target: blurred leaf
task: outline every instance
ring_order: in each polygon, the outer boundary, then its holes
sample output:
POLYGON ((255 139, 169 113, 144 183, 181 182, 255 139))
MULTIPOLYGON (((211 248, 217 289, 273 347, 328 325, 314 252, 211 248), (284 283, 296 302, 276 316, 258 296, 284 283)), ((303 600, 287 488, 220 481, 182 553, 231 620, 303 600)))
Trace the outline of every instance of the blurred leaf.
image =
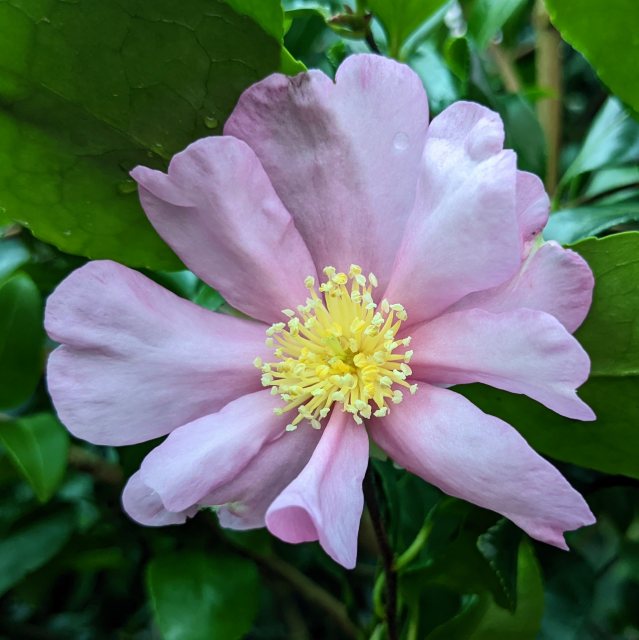
POLYGON ((43 413, 4 423, 0 422, 0 441, 33 489, 40 501, 45 502, 54 494, 66 472, 69 437, 67 431, 52 414, 43 413))
POLYGON ((226 302, 219 292, 213 289, 204 283, 198 291, 192 301, 203 307, 212 311, 217 311, 226 302))
POLYGON ((626 166, 603 169, 594 173, 590 182, 584 192, 584 197, 590 199, 602 196, 613 191, 616 191, 625 187, 634 187, 639 186, 639 167, 635 166, 626 166))
POLYGON ((577 156, 571 164, 562 179, 562 184, 581 174, 612 165, 618 166, 639 159, 639 123, 630 117, 617 99, 610 97, 606 102, 597 115, 577 156))
POLYGON ((479 536, 477 540, 477 547, 482 555, 488 562, 500 581, 511 611, 515 610, 517 602, 517 581, 518 551, 522 535, 521 530, 507 519, 501 519, 485 533, 479 536))
POLYGON ((612 205, 586 206, 557 211, 550 216, 549 221, 544 230, 544 239, 553 240, 563 244, 570 244, 591 236, 595 236, 608 229, 617 225, 639 220, 639 202, 622 203, 612 205))
POLYGON ((460 386, 456 389, 489 413, 500 417, 516 427, 534 448, 557 459, 614 474, 622 474, 639 478, 639 429, 639 275, 639 231, 582 241, 572 247, 588 261, 595 275, 595 289, 592 307, 588 318, 575 335, 590 355, 592 366, 590 380, 579 389, 579 396, 592 407, 598 418, 596 422, 582 422, 564 418, 527 398, 479 385, 460 386))
POLYGON ((383 25, 388 38, 389 55, 397 59, 403 45, 411 34, 415 31, 449 0, 368 0, 368 7, 383 25))
POLYGON ((272 36, 281 13, 279 0, 234 0, 234 4, 265 23, 268 32, 252 19, 238 13, 220 0, 186 0, 176 3, 171 0, 83 0, 75 3, 46 0, 18 5, 0 2, 0 104, 0 206, 39 237, 69 252, 96 258, 108 257, 131 265, 163 269, 179 268, 179 261, 151 227, 138 203, 135 184, 127 174, 136 163, 161 168, 172 155, 197 138, 218 132, 244 88, 279 68, 284 58, 280 36, 272 36))
POLYGON ((20 240, 16 238, 0 239, 0 283, 29 260, 29 252, 20 240))
POLYGON ((73 527, 73 519, 69 513, 65 512, 53 516, 49 516, 15 531, 0 541, 0 597, 27 575, 44 565, 60 551, 71 535, 73 527))
POLYGON ((529 543, 525 542, 521 546, 518 556, 517 571, 518 576, 517 583, 518 603, 515 612, 510 612, 496 605, 486 593, 469 600, 462 612, 427 636, 429 640, 534 640, 537 636, 540 627, 544 606, 544 595, 542 579, 539 566, 529 543))
POLYGON ((530 171, 538 175, 545 175, 547 150, 544 134, 534 109, 521 95, 512 95, 494 96, 494 106, 503 118, 506 135, 505 142, 506 146, 516 151, 518 159, 518 167, 523 170, 530 171))
POLYGON ((214 555, 195 552, 182 552, 172 555, 157 557, 149 564, 147 574, 147 585, 157 622, 164 640, 208 640, 215 638, 234 640, 243 637, 250 629, 257 611, 259 598, 259 578, 255 565, 247 559, 230 555, 214 555))
POLYGON ((460 81, 465 85, 469 76, 471 68, 471 56, 468 41, 465 37, 449 38, 445 43, 444 54, 445 60, 450 69, 460 81))
POLYGON ((588 60, 602 80, 623 100, 639 112, 639 66, 629 62, 639 59, 639 39, 635 37, 635 28, 639 23, 639 4, 634 0, 617 0, 613 2, 603 2, 599 0, 545 0, 552 21, 564 39, 588 60))
POLYGON ((435 115, 460 98, 457 82, 433 42, 425 41, 416 49, 411 58, 410 65, 420 77, 426 89, 431 113, 435 115))
POLYGON ((527 0, 501 0, 497 2, 494 0, 474 0, 468 22, 468 30, 475 40, 480 49, 486 48, 490 41, 502 28, 509 18, 525 4, 527 0))
POLYGON ((42 325, 42 302, 40 294, 35 284, 26 274, 18 273, 5 282, 0 289, 0 408, 10 408, 18 406, 27 400, 33 393, 39 380, 42 368, 44 335, 42 325))

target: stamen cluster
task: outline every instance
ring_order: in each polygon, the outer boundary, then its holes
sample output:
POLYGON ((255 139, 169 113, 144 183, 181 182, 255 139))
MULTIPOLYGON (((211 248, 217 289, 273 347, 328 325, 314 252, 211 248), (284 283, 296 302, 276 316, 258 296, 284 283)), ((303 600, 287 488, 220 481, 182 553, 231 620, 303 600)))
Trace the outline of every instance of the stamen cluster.
POLYGON ((290 309, 282 310, 288 321, 273 324, 267 331, 266 346, 273 347, 276 361, 267 363, 258 358, 253 362, 262 372, 262 385, 271 387, 272 395, 280 394, 286 405, 273 410, 278 416, 297 408, 297 415, 285 429, 292 431, 306 418, 315 429, 321 428, 320 420, 328 415, 334 403, 342 403, 344 411, 351 413, 356 423, 361 424, 364 418, 383 417, 390 412, 389 402, 397 404, 403 400, 403 394, 399 387, 404 387, 414 394, 417 386, 406 381, 412 372, 408 364, 413 351, 395 352, 398 348, 409 346, 410 336, 400 340, 395 339, 401 323, 407 319, 406 311, 401 304, 391 304, 384 298, 379 306, 374 302, 372 292, 378 285, 377 278, 371 272, 366 279, 358 265, 351 265, 347 275, 329 266, 323 270, 327 280, 319 285, 320 296, 316 290, 314 277, 304 279, 310 297, 294 311, 290 309))

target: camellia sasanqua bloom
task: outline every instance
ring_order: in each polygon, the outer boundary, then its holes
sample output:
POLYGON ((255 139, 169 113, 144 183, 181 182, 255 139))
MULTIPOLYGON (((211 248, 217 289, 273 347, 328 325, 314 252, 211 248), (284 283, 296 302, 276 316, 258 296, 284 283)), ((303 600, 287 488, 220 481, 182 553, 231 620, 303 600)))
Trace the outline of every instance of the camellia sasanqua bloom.
POLYGON ((589 374, 589 358, 571 334, 585 318, 591 302, 593 277, 579 255, 539 238, 550 206, 539 178, 517 170, 515 153, 503 149, 504 130, 498 115, 476 103, 456 102, 428 123, 427 100, 420 80, 408 67, 375 55, 348 57, 333 80, 315 70, 291 78, 274 74, 245 91, 220 136, 198 140, 173 158, 167 174, 139 166, 133 172, 144 208, 154 227, 194 273, 217 290, 248 319, 210 312, 169 292, 136 271, 109 261, 92 261, 69 276, 47 301, 46 328, 59 345, 48 361, 48 386, 59 416, 74 435, 100 445, 126 445, 168 436, 147 456, 124 490, 123 505, 132 518, 146 525, 180 524, 203 506, 216 506, 222 526, 243 529, 265 526, 280 539, 293 543, 318 540, 328 554, 347 568, 355 566, 358 528, 363 506, 362 480, 368 464, 371 439, 398 464, 448 493, 504 515, 536 539, 566 549, 563 533, 595 521, 586 503, 554 467, 536 453, 510 425, 481 411, 449 386, 478 382, 530 397, 569 419, 592 420, 595 414, 575 394, 589 374))

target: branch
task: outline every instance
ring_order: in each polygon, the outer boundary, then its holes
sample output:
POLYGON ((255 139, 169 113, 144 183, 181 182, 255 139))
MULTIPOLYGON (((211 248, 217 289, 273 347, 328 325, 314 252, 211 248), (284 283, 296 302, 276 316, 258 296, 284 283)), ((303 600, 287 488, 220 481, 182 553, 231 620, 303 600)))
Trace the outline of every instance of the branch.
POLYGON ((550 93, 549 97, 540 99, 537 104, 537 113, 546 139, 548 150, 548 156, 545 183, 546 188, 550 195, 554 195, 558 183, 559 161, 561 138, 562 81, 561 38, 559 34, 550 23, 549 17, 542 0, 537 0, 535 6, 533 14, 533 24, 536 34, 536 81, 537 85, 550 93))
POLYGON ((117 486, 123 485, 124 480, 124 476, 122 468, 118 465, 107 461, 94 453, 75 445, 71 445, 68 454, 68 462, 70 466, 80 470, 91 474, 96 480, 117 486))

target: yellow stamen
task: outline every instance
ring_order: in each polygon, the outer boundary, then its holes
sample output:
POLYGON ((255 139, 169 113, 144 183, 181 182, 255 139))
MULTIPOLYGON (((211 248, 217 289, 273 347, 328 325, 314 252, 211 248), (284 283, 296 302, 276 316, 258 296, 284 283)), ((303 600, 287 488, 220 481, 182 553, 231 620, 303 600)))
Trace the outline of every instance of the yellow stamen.
POLYGON ((334 403, 342 404, 342 411, 350 413, 357 424, 374 416, 380 418, 389 414, 391 405, 400 403, 404 396, 398 387, 403 387, 413 395, 417 387, 405 380, 413 373, 408 364, 414 352, 394 353, 397 348, 409 346, 410 337, 395 340, 400 326, 408 317, 402 304, 390 304, 385 298, 378 308, 371 293, 379 284, 373 273, 365 277, 359 265, 351 265, 347 274, 328 266, 323 271, 327 279, 319 285, 319 294, 312 276, 303 280, 310 296, 295 312, 290 309, 282 310, 288 321, 276 323, 267 330, 267 346, 274 348, 276 361, 264 363, 259 357, 254 360, 254 365, 262 370, 262 385, 271 387, 272 395, 280 395, 285 404, 274 411, 276 415, 295 410, 296 415, 286 427, 287 431, 294 431, 302 420, 308 420, 313 428, 319 429, 321 420, 327 417, 334 403))

